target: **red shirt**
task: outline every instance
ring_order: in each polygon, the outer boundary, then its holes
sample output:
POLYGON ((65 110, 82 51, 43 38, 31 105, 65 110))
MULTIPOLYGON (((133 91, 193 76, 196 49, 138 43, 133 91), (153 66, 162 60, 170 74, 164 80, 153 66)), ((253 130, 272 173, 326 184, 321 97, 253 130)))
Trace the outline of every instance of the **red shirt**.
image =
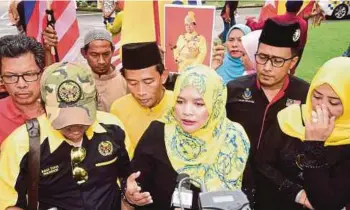
MULTIPOLYGON (((307 40, 308 22, 301 17, 297 16, 296 13, 292 13, 288 12, 282 15, 279 15, 272 17, 272 19, 278 22, 283 23, 293 23, 298 22, 300 26, 300 42, 299 46, 302 50, 305 46, 307 40)), ((248 19, 246 25, 250 27, 252 31, 257 30, 263 29, 265 22, 265 20, 261 21, 258 22, 252 19, 248 19)))
POLYGON ((20 126, 25 123, 25 121, 29 119, 25 114, 16 107, 11 97, 10 96, 0 100, 0 120, 1 124, 0 129, 0 145, 14 130, 20 126))

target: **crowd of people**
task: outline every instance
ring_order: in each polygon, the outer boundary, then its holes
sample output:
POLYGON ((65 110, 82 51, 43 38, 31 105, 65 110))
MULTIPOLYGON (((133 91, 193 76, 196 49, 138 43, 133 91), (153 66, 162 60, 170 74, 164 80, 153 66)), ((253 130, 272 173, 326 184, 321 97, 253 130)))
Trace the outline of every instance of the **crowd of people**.
MULTIPOLYGON (((226 4, 222 14, 224 20, 230 27, 224 27, 225 45, 215 45, 211 67, 197 64, 182 69, 174 84, 169 84, 168 73, 163 64, 163 52, 156 42, 127 43, 121 46, 123 67, 121 71, 116 70, 111 63, 114 47, 111 33, 104 29, 92 29, 85 35, 81 53, 88 63, 60 62, 54 63, 51 57, 51 48, 57 45, 57 33, 51 26, 43 32, 43 44, 23 34, 0 37, 0 77, 6 91, 0 94, 0 210, 43 209, 91 210, 134 209, 156 210, 177 209, 171 205, 179 174, 186 174, 204 186, 191 182, 190 189, 194 192, 191 209, 200 209, 197 196, 203 187, 208 191, 242 191, 248 199, 251 209, 262 210, 345 210, 350 202, 350 98, 350 58, 345 56, 333 58, 325 62, 309 83, 294 75, 307 43, 307 21, 296 15, 302 5, 302 1, 286 1, 287 13, 259 22, 248 17, 247 24, 236 24, 234 18, 235 5, 226 4)), ((194 15, 189 13, 186 20, 189 30, 195 25, 194 15)), ((104 10, 107 29, 114 20, 110 13, 104 10)), ((105 1, 106 7, 110 8, 113 1, 105 1)))

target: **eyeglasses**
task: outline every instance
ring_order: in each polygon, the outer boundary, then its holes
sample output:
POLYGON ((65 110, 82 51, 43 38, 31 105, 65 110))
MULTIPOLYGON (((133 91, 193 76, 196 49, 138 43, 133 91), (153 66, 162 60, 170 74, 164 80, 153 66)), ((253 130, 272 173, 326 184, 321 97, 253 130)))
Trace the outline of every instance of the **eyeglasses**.
POLYGON ((71 154, 72 172, 74 180, 76 180, 78 184, 82 184, 86 182, 88 179, 88 172, 83 168, 78 165, 81 163, 82 163, 86 156, 86 150, 82 147, 75 147, 71 149, 71 154))
POLYGON ((284 59, 286 58, 276 57, 271 57, 267 55, 263 54, 255 54, 255 59, 258 64, 265 65, 270 59, 272 66, 279 68, 282 67, 285 63, 285 62, 294 58, 296 56, 294 56, 290 58, 284 59))
POLYGON ((37 72, 33 73, 27 73, 21 74, 5 75, 1 75, 2 81, 6 84, 13 84, 18 83, 19 79, 20 78, 21 78, 26 82, 32 82, 38 80, 39 76, 42 73, 40 72, 37 72))

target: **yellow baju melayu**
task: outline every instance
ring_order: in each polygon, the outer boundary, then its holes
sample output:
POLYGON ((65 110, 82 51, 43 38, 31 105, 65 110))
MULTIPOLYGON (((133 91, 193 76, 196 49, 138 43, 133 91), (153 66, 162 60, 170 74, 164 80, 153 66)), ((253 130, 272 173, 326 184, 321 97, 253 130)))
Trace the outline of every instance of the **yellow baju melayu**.
POLYGON ((159 104, 152 108, 147 108, 143 107, 135 100, 131 94, 129 94, 119 99, 112 104, 111 109, 111 113, 115 115, 123 122, 125 129, 129 136, 131 143, 129 153, 129 155, 131 158, 139 140, 152 121, 156 120, 162 117, 165 112, 169 109, 171 103, 170 103, 173 99, 173 92, 166 90, 162 99, 159 104))

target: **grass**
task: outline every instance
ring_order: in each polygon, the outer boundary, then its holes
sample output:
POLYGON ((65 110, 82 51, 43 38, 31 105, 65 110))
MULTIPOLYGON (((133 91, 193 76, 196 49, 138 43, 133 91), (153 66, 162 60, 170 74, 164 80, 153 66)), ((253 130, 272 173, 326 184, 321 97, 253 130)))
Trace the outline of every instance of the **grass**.
POLYGON ((298 77, 300 77, 310 82, 317 70, 328 60, 337 56, 341 56, 344 51, 348 48, 350 40, 349 38, 350 36, 350 21, 327 21, 326 23, 322 23, 320 27, 313 28, 311 25, 309 25, 308 38, 307 44, 301 61, 296 71, 298 77))

